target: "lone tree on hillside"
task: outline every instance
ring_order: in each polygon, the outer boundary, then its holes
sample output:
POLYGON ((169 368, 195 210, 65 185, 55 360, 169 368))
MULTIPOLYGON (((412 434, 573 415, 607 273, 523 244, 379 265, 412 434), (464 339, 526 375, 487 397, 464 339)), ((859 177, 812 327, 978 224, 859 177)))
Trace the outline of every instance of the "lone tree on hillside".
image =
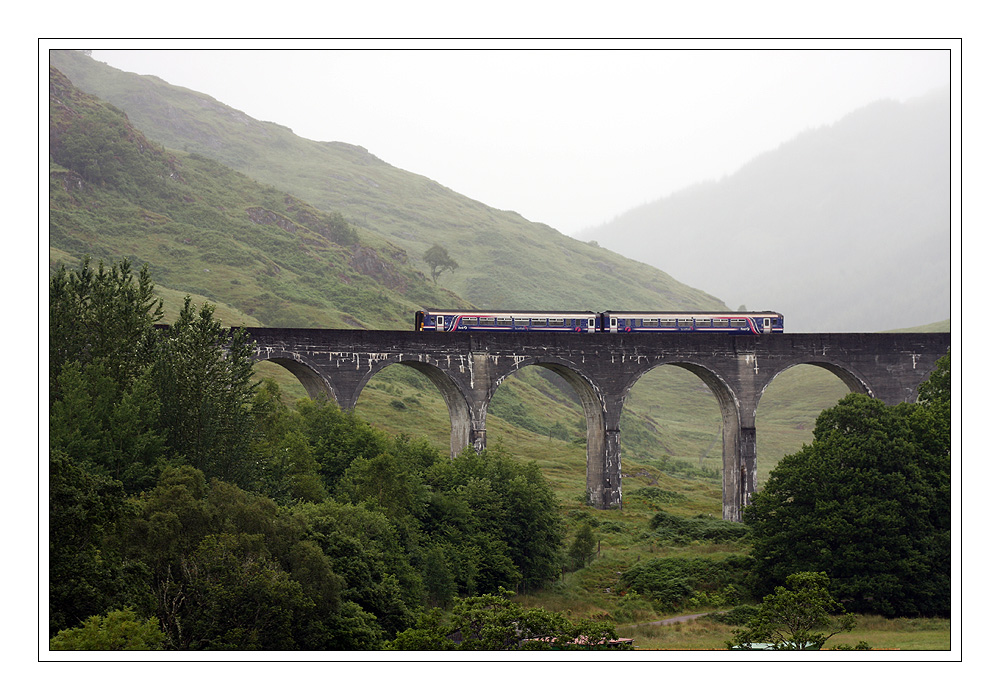
POLYGON ((429 266, 433 281, 436 283, 439 276, 445 271, 454 271, 459 266, 450 256, 447 250, 441 245, 435 244, 425 252, 422 259, 429 266))

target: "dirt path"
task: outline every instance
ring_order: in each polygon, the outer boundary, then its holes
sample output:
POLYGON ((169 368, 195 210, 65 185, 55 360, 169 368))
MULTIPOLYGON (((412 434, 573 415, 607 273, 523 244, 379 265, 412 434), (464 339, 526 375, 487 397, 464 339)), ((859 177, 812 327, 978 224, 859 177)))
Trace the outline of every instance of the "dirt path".
POLYGON ((699 618, 710 613, 699 613, 697 614, 691 614, 674 617, 661 620, 635 624, 632 626, 657 625, 662 625, 679 623, 699 618))

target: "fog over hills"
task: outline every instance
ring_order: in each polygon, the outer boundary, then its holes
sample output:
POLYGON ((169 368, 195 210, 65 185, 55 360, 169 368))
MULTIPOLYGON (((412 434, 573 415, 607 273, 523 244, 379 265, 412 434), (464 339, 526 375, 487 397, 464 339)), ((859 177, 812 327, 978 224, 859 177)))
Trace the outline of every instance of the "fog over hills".
POLYGON ((717 182, 701 184, 627 212, 607 224, 583 231, 579 237, 658 267, 674 277, 720 297, 730 308, 771 309, 785 313, 787 331, 869 332, 924 324, 948 318, 950 286, 949 96, 944 90, 905 103, 881 101, 862 108, 832 125, 805 132, 776 149, 758 156, 731 176, 717 182))

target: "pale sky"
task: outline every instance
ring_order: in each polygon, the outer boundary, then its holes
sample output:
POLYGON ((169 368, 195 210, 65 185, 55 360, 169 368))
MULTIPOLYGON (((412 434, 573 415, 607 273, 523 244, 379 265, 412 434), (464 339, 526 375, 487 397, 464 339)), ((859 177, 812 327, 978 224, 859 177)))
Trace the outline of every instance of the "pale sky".
POLYGON ((426 176, 455 191, 496 208, 512 210, 571 235, 695 183, 727 176, 758 154, 774 148, 807 129, 829 124, 882 97, 905 100, 949 84, 949 51, 957 42, 884 40, 879 42, 631 42, 563 41, 502 43, 503 50, 482 49, 486 42, 461 42, 439 51, 422 42, 328 42, 315 49, 270 48, 267 42, 90 42, 94 58, 126 71, 155 75, 173 84, 202 92, 254 118, 288 126, 299 136, 318 141, 340 141, 362 146, 391 165, 426 176), (165 47, 136 50, 133 45, 165 47))

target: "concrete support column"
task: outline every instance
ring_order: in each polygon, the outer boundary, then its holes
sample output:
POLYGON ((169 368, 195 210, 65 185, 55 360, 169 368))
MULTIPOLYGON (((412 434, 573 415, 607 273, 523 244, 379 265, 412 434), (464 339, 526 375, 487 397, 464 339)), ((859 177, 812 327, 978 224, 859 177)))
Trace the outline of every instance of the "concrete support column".
POLYGON ((624 403, 624 395, 607 398, 602 409, 600 402, 595 401, 585 405, 588 421, 587 499, 589 504, 600 509, 620 509, 622 505, 622 490, 620 416, 624 403))
POLYGON ((606 429, 604 433, 604 450, 599 499, 595 504, 599 509, 621 509, 622 503, 621 483, 622 479, 621 472, 621 453, 620 430, 616 429, 606 429))
POLYGON ((755 425, 750 427, 742 427, 740 431, 739 478, 734 500, 737 509, 736 520, 742 520, 742 511, 749 503, 750 495, 756 491, 757 476, 756 431, 755 425))
MULTIPOLYGON (((486 449, 487 443, 487 433, 484 419, 480 420, 473 418, 468 438, 468 445, 472 446, 474 450, 477 454, 482 452, 486 449)), ((485 407, 483 407, 482 411, 485 416, 485 407)), ((474 408, 473 413, 477 413, 474 408)))
POLYGON ((469 354, 469 388, 471 399, 469 404, 470 420, 468 439, 467 445, 471 445, 477 454, 483 452, 487 446, 486 422, 488 405, 495 389, 493 380, 490 373, 491 366, 488 354, 472 349, 469 354))

